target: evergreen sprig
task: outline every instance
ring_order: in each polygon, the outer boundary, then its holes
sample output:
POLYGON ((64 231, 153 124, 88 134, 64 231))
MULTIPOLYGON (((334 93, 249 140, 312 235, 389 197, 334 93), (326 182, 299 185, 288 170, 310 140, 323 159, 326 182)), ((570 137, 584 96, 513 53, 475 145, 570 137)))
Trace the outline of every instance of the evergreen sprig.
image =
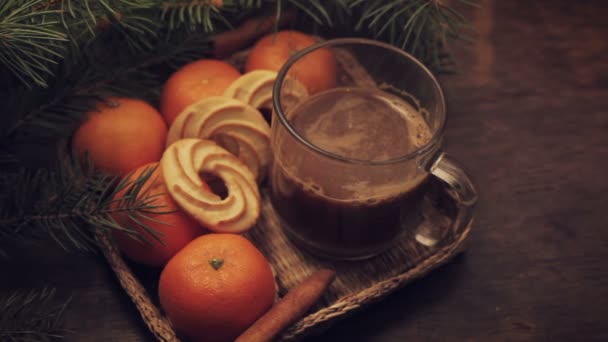
MULTIPOLYGON (((174 0, 170 1, 164 1, 161 5, 161 13, 160 15, 161 21, 165 22, 170 30, 184 27, 190 29, 195 29, 200 26, 206 32, 213 32, 217 31, 217 24, 220 23, 226 28, 232 28, 232 24, 224 15, 224 13, 232 13, 236 11, 236 5, 230 2, 223 4, 219 1, 200 0, 198 1, 185 1, 174 0)), ((252 4, 247 8, 255 8, 257 4, 252 4)))
POLYGON ((0 62, 16 77, 25 84, 33 83, 40 86, 46 86, 46 77, 53 75, 49 64, 57 64, 58 60, 62 58, 66 43, 69 41, 66 33, 56 28, 61 23, 58 19, 60 11, 47 9, 42 7, 36 11, 29 10, 41 4, 41 0, 20 1, 16 0, 6 0, 0 6, 0 62))
POLYGON ((122 0, 78 0, 6 0, 0 7, 0 61, 11 74, 30 88, 36 86, 49 87, 49 79, 55 75, 52 67, 73 54, 73 50, 86 50, 102 32, 109 31, 118 33, 133 53, 151 52, 163 37, 163 33, 184 27, 194 31, 199 27, 206 32, 217 32, 217 26, 228 28, 231 24, 221 12, 235 11, 234 6, 224 6, 221 11, 210 2, 200 1, 140 0, 136 1, 122 0))
MULTIPOLYGON (((142 98, 151 102, 158 98, 161 86, 168 73, 176 67, 203 55, 209 50, 211 43, 208 36, 180 32, 174 34, 169 38, 155 44, 155 50, 134 54, 126 50, 118 51, 110 50, 103 44, 92 47, 85 53, 74 51, 68 60, 78 60, 78 62, 63 64, 58 72, 58 76, 53 80, 49 89, 39 88, 32 90, 22 85, 13 88, 4 101, 12 111, 3 118, 4 124, 0 129, 0 147, 15 148, 24 142, 35 140, 39 142, 52 140, 68 136, 81 121, 84 113, 95 110, 96 104, 111 96, 122 96, 142 98)), ((101 38, 110 43, 116 39, 115 34, 109 32, 101 38)))
POLYGON ((0 341, 41 342, 61 341, 70 332, 63 328, 63 314, 69 304, 70 299, 58 304, 54 289, 43 288, 39 290, 23 291, 16 291, 11 293, 0 299, 0 332, 0 341))
POLYGON ((98 230, 119 230, 149 243, 147 236, 140 234, 129 225, 115 220, 116 214, 128 218, 133 222, 137 222, 153 237, 162 242, 158 233, 144 223, 144 219, 152 220, 149 213, 163 213, 164 207, 154 203, 159 194, 141 192, 143 184, 148 181, 154 171, 154 167, 149 168, 133 181, 119 180, 115 177, 104 174, 96 169, 89 163, 78 160, 59 152, 57 167, 32 171, 23 169, 0 173, 0 189, 6 190, 0 194, 0 243, 8 243, 16 241, 32 241, 49 238, 66 250, 92 250, 96 245, 94 233, 98 230), (124 191, 124 196, 115 199, 117 193, 124 191))
MULTIPOLYGON (((216 33, 233 27, 233 21, 248 15, 265 6, 275 9, 278 17, 285 8, 292 8, 301 13, 317 26, 326 27, 345 26, 353 31, 388 41, 409 51, 436 66, 442 65, 439 55, 448 38, 460 38, 467 22, 463 16, 438 0, 336 0, 330 1, 308 0, 241 0, 237 1, 205 0, 143 0, 139 1, 119 0, 7 0, 0 7, 0 55, 0 61, 12 74, 30 87, 34 85, 48 87, 48 78, 53 75, 52 66, 69 54, 69 48, 85 48, 101 32, 108 30, 119 32, 123 35, 129 48, 136 52, 151 50, 160 35, 177 29, 198 30, 208 33, 216 33)), ((458 0, 463 3, 475 5, 470 0, 458 0)))

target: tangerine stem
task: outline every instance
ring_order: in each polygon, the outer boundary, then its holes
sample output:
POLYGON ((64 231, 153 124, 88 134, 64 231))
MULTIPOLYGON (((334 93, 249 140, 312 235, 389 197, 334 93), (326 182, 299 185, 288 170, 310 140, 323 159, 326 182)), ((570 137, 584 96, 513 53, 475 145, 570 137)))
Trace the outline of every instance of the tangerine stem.
POLYGON ((209 264, 216 270, 218 270, 220 269, 224 262, 224 260, 216 257, 213 257, 213 258, 209 260, 209 264))

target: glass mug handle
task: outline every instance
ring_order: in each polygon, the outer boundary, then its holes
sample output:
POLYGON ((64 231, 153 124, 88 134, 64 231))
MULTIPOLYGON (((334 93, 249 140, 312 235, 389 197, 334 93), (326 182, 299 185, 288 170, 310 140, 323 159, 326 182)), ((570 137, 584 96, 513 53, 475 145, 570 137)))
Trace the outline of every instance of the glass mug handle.
MULTIPOLYGON (((472 223, 473 218, 474 208, 478 198, 477 192, 471 180, 465 172, 459 162, 446 155, 443 151, 439 151, 434 157, 428 171, 430 173, 447 184, 447 193, 454 201, 457 207, 457 213, 452 225, 452 229, 458 233, 465 229, 472 223)), ((423 244, 431 246, 435 244, 438 240, 422 236, 417 236, 417 240, 423 244)))

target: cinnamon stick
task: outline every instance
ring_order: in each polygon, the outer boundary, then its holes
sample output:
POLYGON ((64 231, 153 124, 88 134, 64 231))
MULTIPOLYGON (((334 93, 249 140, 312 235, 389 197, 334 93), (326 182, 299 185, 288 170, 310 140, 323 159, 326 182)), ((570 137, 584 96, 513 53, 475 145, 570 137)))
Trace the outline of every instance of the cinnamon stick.
POLYGON ((283 330, 291 324, 303 316, 314 303, 319 299, 329 286, 335 277, 335 271, 328 269, 322 269, 315 272, 301 283, 293 288, 275 305, 234 341, 237 342, 266 342, 271 341, 283 330))

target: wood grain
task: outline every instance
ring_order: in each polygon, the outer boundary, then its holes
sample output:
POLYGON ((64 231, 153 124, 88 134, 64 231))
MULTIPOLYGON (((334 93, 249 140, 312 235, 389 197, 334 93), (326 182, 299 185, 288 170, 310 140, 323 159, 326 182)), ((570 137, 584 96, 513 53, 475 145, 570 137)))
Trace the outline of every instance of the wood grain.
MULTIPOLYGON (((338 324, 311 341, 597 341, 608 340, 608 150, 608 24, 608 4, 602 0, 525 2, 481 0, 483 9, 469 11, 480 31, 482 48, 475 45, 467 52, 461 52, 461 74, 441 77, 448 99, 447 151, 469 168, 480 193, 475 229, 466 254, 424 279, 420 280, 370 308, 338 324)), ((75 331, 69 341, 150 341, 150 335, 100 256, 65 255, 52 249, 35 248, 0 262, 3 271, 1 289, 27 288, 46 283, 61 287, 61 295, 74 294, 75 299, 67 314, 68 327, 75 331)))

